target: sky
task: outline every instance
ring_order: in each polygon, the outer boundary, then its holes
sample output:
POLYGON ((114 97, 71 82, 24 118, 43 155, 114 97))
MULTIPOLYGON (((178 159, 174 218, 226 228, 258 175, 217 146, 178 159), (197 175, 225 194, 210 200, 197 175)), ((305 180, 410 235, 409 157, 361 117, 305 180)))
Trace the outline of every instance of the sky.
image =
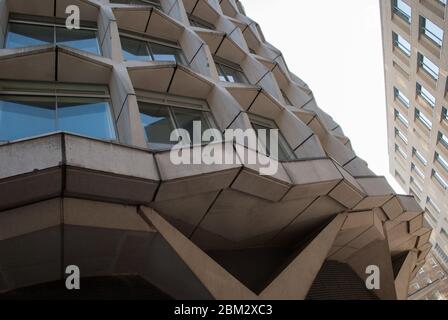
POLYGON ((385 176, 393 188, 400 193, 405 193, 389 172, 385 92, 379 0, 343 0, 339 1, 327 0, 241 0, 248 16, 259 23, 267 41, 282 51, 290 70, 308 84, 313 91, 319 106, 333 117, 341 126, 346 134, 351 140, 356 153, 369 163, 369 167, 378 175, 385 176))

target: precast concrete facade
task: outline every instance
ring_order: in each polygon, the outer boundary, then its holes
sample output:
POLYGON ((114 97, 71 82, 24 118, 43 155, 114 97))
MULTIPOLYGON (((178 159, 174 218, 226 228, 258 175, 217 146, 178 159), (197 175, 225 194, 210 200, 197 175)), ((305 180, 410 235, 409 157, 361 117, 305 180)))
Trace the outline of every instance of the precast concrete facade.
MULTIPOLYGON (((423 212, 413 197, 396 195, 384 177, 376 176, 355 153, 339 125, 318 106, 310 88, 289 70, 280 51, 266 41, 258 24, 245 15, 241 2, 232 0, 89 1, 85 0, 0 0, 0 94, 0 292, 7 297, 53 297, 63 293, 66 267, 72 265, 79 267, 82 283, 97 283, 92 287, 116 288, 117 292, 130 284, 139 284, 135 296, 141 298, 214 299, 406 299, 409 283, 424 262, 430 248, 431 228, 425 226, 423 212), (242 152, 255 152, 234 141, 216 142, 236 151, 240 161, 233 164, 173 164, 165 139, 167 127, 191 128, 186 111, 221 132, 230 129, 249 129, 258 126, 280 129, 284 155, 278 162, 278 171, 271 177, 259 174, 260 165, 245 162, 242 152), (84 33, 66 33, 62 27, 68 5, 78 5, 84 33), (379 288, 368 289, 366 285, 372 265, 381 272, 379 288)), ((201 146, 189 146, 192 153, 200 152, 201 146)))
POLYGON ((382 18, 388 127, 388 144, 390 159, 390 171, 405 191, 413 195, 424 210, 426 219, 433 230, 431 241, 434 246, 434 252, 439 260, 448 265, 448 161, 448 151, 447 76, 448 47, 446 33, 448 29, 446 1, 426 0, 380 0, 382 18))

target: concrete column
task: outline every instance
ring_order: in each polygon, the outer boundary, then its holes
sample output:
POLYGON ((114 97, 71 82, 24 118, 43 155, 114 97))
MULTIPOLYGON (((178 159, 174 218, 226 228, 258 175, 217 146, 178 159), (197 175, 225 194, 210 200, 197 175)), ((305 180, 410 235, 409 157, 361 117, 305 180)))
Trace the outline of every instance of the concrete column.
POLYGON ((123 61, 120 38, 117 23, 115 17, 110 7, 102 6, 98 18, 98 25, 99 39, 102 52, 104 56, 111 59, 115 61, 123 61))
POLYGON ((243 300, 252 299, 256 299, 256 295, 248 289, 229 273, 183 235, 162 218, 156 211, 146 207, 141 207, 139 211, 141 216, 153 225, 154 227, 177 253, 186 264, 212 295, 216 299, 220 300, 231 299, 243 300))
POLYGON ((288 299, 301 300, 305 299, 307 294, 324 262, 345 220, 346 216, 341 214, 336 217, 296 258, 260 295, 261 299, 288 299))
POLYGON ((113 104, 115 120, 120 142, 129 145, 143 148, 147 148, 146 142, 143 129, 141 125, 137 99, 130 79, 124 64, 115 64, 110 84, 111 95, 113 104))
POLYGON ((395 283, 397 299, 402 300, 406 300, 408 296, 409 284, 410 277, 416 262, 417 262, 417 252, 410 251, 407 256, 396 278, 395 279, 395 283))
MULTIPOLYGON (((370 274, 366 274, 367 267, 372 265, 378 267, 380 271, 380 289, 372 291, 381 299, 390 300, 395 300, 397 297, 395 292, 393 268, 392 266, 391 257, 387 240, 379 240, 374 242, 373 242, 359 251, 348 259, 347 262, 364 282, 370 274)), ((406 280, 406 285, 409 283, 406 280)))

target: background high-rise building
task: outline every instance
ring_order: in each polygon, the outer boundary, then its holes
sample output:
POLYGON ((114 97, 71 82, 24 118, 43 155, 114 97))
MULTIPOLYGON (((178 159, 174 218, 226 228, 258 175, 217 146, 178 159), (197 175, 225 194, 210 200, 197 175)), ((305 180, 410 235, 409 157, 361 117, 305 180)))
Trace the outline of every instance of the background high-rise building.
POLYGON ((425 211, 426 219, 434 230, 432 237, 438 259, 448 265, 448 116, 447 112, 448 102, 447 94, 448 56, 448 12, 445 0, 380 0, 381 7, 384 48, 390 166, 391 172, 404 189, 414 196, 425 211))
MULTIPOLYGON (((423 212, 411 196, 396 196, 384 177, 377 177, 355 153, 339 125, 318 106, 309 87, 288 69, 280 51, 266 41, 258 24, 246 16, 240 2, 232 0, 102 0, 0 0, 0 98, 0 290, 8 297, 54 297, 78 295, 85 297, 115 297, 124 292, 126 297, 192 299, 406 299, 409 282, 423 265, 430 248, 431 229, 424 225, 423 212), (243 153, 254 153, 233 141, 215 143, 229 145, 241 161, 233 164, 174 164, 170 158, 170 133, 177 128, 192 132, 193 121, 200 121, 203 129, 279 129, 279 171, 273 176, 259 175, 260 164, 245 162, 243 153), (81 292, 66 292, 63 280, 69 265, 79 266, 82 278, 81 292), (77 4, 81 11, 81 29, 65 29, 66 7, 77 4), (380 289, 368 290, 365 281, 376 266, 380 273, 380 289)), ((196 155, 201 149, 196 144, 190 148, 196 155)))

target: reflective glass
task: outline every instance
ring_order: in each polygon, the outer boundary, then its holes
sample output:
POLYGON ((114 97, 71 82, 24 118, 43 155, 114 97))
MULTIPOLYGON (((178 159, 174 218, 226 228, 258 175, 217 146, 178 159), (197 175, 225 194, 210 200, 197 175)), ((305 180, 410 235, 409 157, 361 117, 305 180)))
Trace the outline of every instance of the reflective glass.
POLYGON ((106 140, 116 140, 115 132, 109 103, 101 99, 81 98, 58 98, 58 130, 74 133, 106 140))
POLYGON ((220 77, 221 75, 220 79, 224 78, 226 80, 223 80, 229 82, 234 83, 248 83, 247 79, 242 71, 240 71, 222 64, 220 64, 218 69, 220 69, 219 71, 221 72, 220 77))
POLYGON ((8 141, 20 139, 48 133, 56 130, 55 111, 55 99, 43 97, 27 97, 5 96, 0 96, 0 141, 8 141))
POLYGON ((193 139, 193 122, 197 121, 201 122, 201 135, 206 130, 211 128, 208 121, 207 116, 204 112, 196 110, 179 108, 173 108, 173 112, 177 123, 177 127, 180 129, 184 129, 188 131, 190 135, 190 139, 193 139))
POLYGON ((184 60, 181 52, 182 51, 177 48, 170 47, 158 44, 152 43, 150 45, 154 61, 160 61, 177 62, 180 64, 184 64, 184 60))
POLYGON ((141 123, 144 128, 147 140, 151 149, 162 149, 169 148, 177 142, 170 142, 170 136, 173 130, 175 129, 167 106, 153 104, 143 103, 139 103, 141 123))
MULTIPOLYGON (((279 130, 278 133, 278 158, 275 160, 282 161, 288 161, 296 159, 296 158, 293 152, 282 135, 281 134, 279 130)), ((258 135, 258 131, 263 129, 266 130, 266 152, 268 156, 271 156, 271 148, 270 144, 271 138, 271 129, 276 129, 278 128, 269 127, 265 126, 252 122, 253 129, 257 131, 257 135, 258 135)))
POLYGON ((83 29, 77 30, 70 30, 66 28, 58 27, 56 30, 56 38, 57 44, 64 45, 73 48, 99 55, 100 53, 97 37, 96 31, 92 30, 87 30, 83 29))
POLYGON ((152 5, 157 7, 160 8, 160 5, 159 0, 112 0, 109 2, 119 4, 139 5, 152 5))
POLYGON ((149 54, 148 49, 146 42, 139 40, 126 37, 121 37, 121 41, 124 59, 128 60, 148 61, 152 60, 149 54))
POLYGON ((20 48, 32 46, 52 44, 54 43, 54 28, 50 26, 44 26, 27 24, 11 23, 10 22, 7 36, 6 47, 12 49, 16 48, 20 48))
POLYGON ((423 27, 422 28, 423 33, 436 43, 437 45, 442 46, 443 42, 443 37, 444 33, 442 29, 435 24, 430 20, 426 18, 422 17, 422 23, 423 27))

